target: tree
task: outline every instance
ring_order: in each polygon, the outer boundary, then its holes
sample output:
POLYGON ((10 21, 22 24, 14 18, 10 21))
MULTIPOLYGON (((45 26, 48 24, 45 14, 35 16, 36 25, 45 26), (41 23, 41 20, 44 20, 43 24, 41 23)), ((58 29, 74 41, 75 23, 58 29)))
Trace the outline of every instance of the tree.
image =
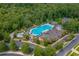
MULTIPOLYGON (((24 27, 29 28, 31 26, 33 25, 31 24, 39 24, 37 25, 47 23, 48 22, 53 20, 51 19, 53 19, 60 18, 56 20, 56 22, 61 23, 60 19, 64 17, 71 18, 77 18, 78 20, 79 15, 79 11, 77 10, 79 10, 78 6, 79 4, 27 4, 29 5, 25 4, 5 4, 7 5, 3 4, 0 4, 0 12, 1 10, 0 17, 0 30, 4 31, 11 32, 15 31, 16 29, 20 29, 24 27), (11 8, 11 13, 10 11, 11 8)), ((77 32, 78 30, 79 32, 79 26, 77 25, 76 25, 76 29, 73 29, 69 24, 69 27, 67 29, 69 28, 71 32, 72 29, 77 32)), ((78 21, 76 24, 79 24, 78 21)))
POLYGON ((28 43, 23 43, 21 47, 21 51, 26 54, 29 54, 30 52, 30 48, 28 43))
POLYGON ((34 38, 33 41, 38 44, 40 44, 40 42, 38 38, 34 38))
POLYGON ((48 41, 46 39, 44 42, 44 46, 47 46, 48 45, 48 41))
POLYGON ((43 54, 43 49, 40 47, 36 46, 34 50, 34 55, 37 56, 42 56, 43 54))
POLYGON ((3 32, 0 32, 0 41, 5 39, 4 38, 3 32))
POLYGON ((25 35, 25 37, 28 41, 29 39, 29 35, 25 35))
POLYGON ((59 42, 56 46, 55 48, 58 50, 62 48, 63 48, 63 42, 59 42))
POLYGON ((10 50, 14 51, 18 50, 18 48, 14 40, 11 40, 10 43, 10 50))
POLYGON ((73 39, 74 38, 74 34, 71 33, 67 38, 66 42, 67 41, 69 41, 73 39))
POLYGON ((1 41, 0 42, 0 52, 3 52, 8 50, 9 49, 8 46, 6 46, 5 42, 1 41))
POLYGON ((52 47, 48 46, 47 49, 46 47, 43 54, 46 56, 52 56, 56 54, 56 49, 52 47))
POLYGON ((63 27, 64 29, 69 31, 70 32, 74 32, 75 33, 79 32, 79 28, 78 24, 79 26, 79 21, 76 19, 70 19, 69 21, 63 24, 63 27))
POLYGON ((46 40, 42 41, 40 41, 40 45, 48 46, 49 42, 46 40))

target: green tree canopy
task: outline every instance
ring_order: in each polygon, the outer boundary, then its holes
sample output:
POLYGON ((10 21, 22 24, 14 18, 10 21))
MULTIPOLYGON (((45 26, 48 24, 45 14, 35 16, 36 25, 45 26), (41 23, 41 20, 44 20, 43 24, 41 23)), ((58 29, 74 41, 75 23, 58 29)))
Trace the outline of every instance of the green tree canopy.
POLYGON ((33 41, 38 44, 40 44, 40 42, 38 38, 33 38, 33 41))
POLYGON ((79 23, 79 20, 75 19, 72 19, 67 22, 63 24, 63 28, 69 31, 70 32, 74 32, 75 33, 79 32, 79 25, 78 27, 79 23))
POLYGON ((71 33, 67 38, 66 42, 67 41, 68 41, 72 40, 75 36, 75 35, 71 33))
MULTIPOLYGON (((14 30, 23 28, 24 27, 28 28, 32 26, 32 24, 37 24, 38 25, 49 22, 56 19, 57 18, 61 18, 65 17, 70 18, 78 18, 79 16, 79 4, 0 4, 0 30, 9 32, 13 32, 14 30)), ((61 22, 57 20, 59 24, 61 22)))
POLYGON ((58 42, 55 48, 58 50, 63 48, 63 42, 59 42, 59 44, 58 42))
POLYGON ((0 32, 0 41, 5 39, 4 38, 3 32, 0 32))
POLYGON ((34 50, 34 55, 37 56, 42 56, 43 54, 43 49, 40 47, 36 46, 34 50))
POLYGON ((26 54, 29 54, 30 52, 30 48, 28 43, 23 43, 21 47, 21 51, 26 54))
POLYGON ((8 46, 6 46, 5 42, 1 41, 0 42, 0 52, 3 52, 8 50, 9 49, 8 46))
POLYGON ((45 47, 44 54, 46 56, 52 56, 56 54, 56 49, 50 46, 49 45, 46 49, 45 47))

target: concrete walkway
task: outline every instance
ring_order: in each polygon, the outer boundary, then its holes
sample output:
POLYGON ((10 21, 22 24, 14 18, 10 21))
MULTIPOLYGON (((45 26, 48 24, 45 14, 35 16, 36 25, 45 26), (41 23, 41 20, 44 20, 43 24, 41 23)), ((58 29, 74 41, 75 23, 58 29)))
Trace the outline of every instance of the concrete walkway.
MULTIPOLYGON (((39 44, 33 43, 35 42, 27 41, 21 40, 21 42, 29 43, 40 47, 43 48, 45 48, 45 46, 39 44)), ((15 41, 19 41, 17 40, 15 39, 15 41)))
POLYGON ((57 41, 51 45, 52 47, 58 43, 59 42, 68 37, 69 35, 68 34, 63 37, 59 39, 57 40, 59 41, 57 41))
POLYGON ((45 48, 45 46, 38 44, 35 43, 30 41, 21 41, 23 42, 30 43, 34 45, 38 46, 42 48, 45 48))

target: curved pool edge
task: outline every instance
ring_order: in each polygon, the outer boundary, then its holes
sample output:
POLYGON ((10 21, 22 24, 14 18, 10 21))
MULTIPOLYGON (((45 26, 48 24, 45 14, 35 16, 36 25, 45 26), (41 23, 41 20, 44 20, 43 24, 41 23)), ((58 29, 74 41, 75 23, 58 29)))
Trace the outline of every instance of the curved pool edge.
MULTIPOLYGON (((43 26, 47 25, 51 27, 51 29, 47 29, 43 31, 40 31, 43 33, 49 31, 53 29, 55 25, 53 25, 48 23, 47 24, 39 25, 41 26, 43 26)), ((31 32, 38 27, 39 27, 38 25, 37 27, 30 29, 29 34, 33 35, 34 36, 40 36, 40 33, 39 35, 31 32)))

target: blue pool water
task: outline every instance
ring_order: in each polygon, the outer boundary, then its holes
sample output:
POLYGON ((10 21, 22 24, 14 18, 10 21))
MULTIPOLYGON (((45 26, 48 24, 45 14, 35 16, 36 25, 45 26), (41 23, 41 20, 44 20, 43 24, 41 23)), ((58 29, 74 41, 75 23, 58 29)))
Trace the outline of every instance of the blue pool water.
POLYGON ((54 25, 49 24, 46 24, 39 26, 31 29, 29 33, 35 36, 39 36, 43 33, 47 31, 52 30, 54 27, 54 25))

